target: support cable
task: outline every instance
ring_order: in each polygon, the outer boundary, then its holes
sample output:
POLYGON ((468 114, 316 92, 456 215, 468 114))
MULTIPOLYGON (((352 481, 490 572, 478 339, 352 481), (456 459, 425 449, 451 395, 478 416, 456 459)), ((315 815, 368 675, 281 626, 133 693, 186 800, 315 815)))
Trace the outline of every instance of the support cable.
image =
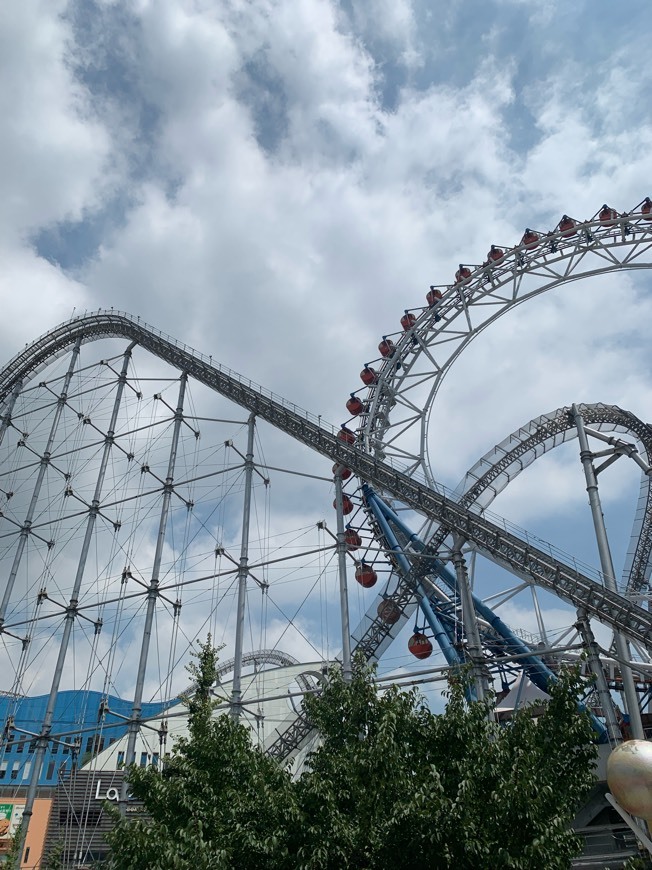
MULTIPOLYGON (((135 762, 135 746, 139 731, 142 708, 142 700, 150 643, 158 593, 161 566, 165 542, 170 505, 174 487, 174 476, 181 426, 183 419, 183 409, 185 393, 188 376, 184 371, 181 376, 176 410, 174 416, 173 429, 164 489, 162 500, 157 539, 152 568, 151 578, 147 595, 147 604, 132 708, 129 723, 125 760, 127 767, 135 762)), ((125 778, 121 787, 119 803, 121 814, 126 814, 128 784, 125 778)))
MULTIPOLYGON (((20 832, 19 855, 23 854, 32 814, 45 753, 48 745, 60 685, 74 622, 77 615, 78 600, 99 507, 104 480, 112 446, 114 433, 123 393, 132 344, 125 353, 122 372, 117 388, 109 428, 99 469, 92 503, 88 516, 85 534, 69 603, 66 612, 58 656, 53 676, 45 714, 36 744, 30 781, 27 793, 20 832)), ((79 351, 80 342, 77 341, 69 369, 70 378, 72 376, 79 351)), ((64 391, 71 382, 68 378, 64 383, 64 391)))

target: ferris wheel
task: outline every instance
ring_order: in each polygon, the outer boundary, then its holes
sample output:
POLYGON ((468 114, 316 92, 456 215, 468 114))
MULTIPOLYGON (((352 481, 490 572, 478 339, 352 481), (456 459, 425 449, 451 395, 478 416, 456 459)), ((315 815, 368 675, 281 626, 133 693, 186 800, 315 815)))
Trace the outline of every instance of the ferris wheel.
POLYGON ((359 423, 359 436, 366 451, 398 462, 409 471, 419 471, 429 482, 433 483, 427 433, 435 398, 453 364, 475 338, 509 311, 547 291, 568 283, 626 270, 648 269, 650 265, 650 240, 652 232, 652 201, 648 197, 630 212, 622 214, 605 204, 591 220, 581 222, 565 214, 553 230, 544 232, 527 228, 518 244, 511 248, 502 248, 492 244, 482 265, 460 264, 450 284, 431 285, 426 297, 426 305, 405 310, 400 319, 401 331, 383 336, 378 346, 379 359, 365 364, 360 374, 366 393, 362 402, 354 392, 346 406, 359 423))
MULTIPOLYGON (((428 428, 438 392, 452 365, 475 337, 513 308, 561 285, 610 273, 651 268, 652 201, 647 198, 623 215, 605 203, 590 220, 581 221, 564 214, 553 231, 526 230, 517 246, 506 248, 492 244, 482 265, 460 264, 451 284, 430 286, 424 306, 404 310, 397 333, 383 335, 378 345, 379 357, 365 363, 360 374, 363 387, 352 392, 345 405, 351 418, 342 424, 340 438, 376 460, 394 465, 448 499, 484 515, 496 496, 540 457, 576 437, 588 455, 588 438, 601 443, 583 461, 597 488, 594 457, 607 456, 605 468, 621 456, 628 456, 643 469, 636 515, 622 580, 618 586, 608 559, 608 543, 601 548, 602 570, 597 575, 571 557, 516 529, 516 536, 593 576, 591 582, 635 597, 648 587, 651 565, 650 427, 626 410, 604 404, 563 407, 525 423, 481 458, 451 493, 438 483, 429 456, 428 428)), ((406 521, 400 494, 375 490, 366 481, 351 479, 343 504, 352 521, 347 531, 353 549, 360 551, 366 526, 373 546, 362 552, 355 577, 365 589, 376 585, 374 543, 379 543, 394 572, 353 634, 354 644, 368 658, 378 658, 417 612, 408 648, 417 659, 426 659, 438 644, 449 665, 511 653, 534 682, 544 690, 552 675, 549 658, 532 656, 534 646, 544 648, 593 637, 589 624, 569 612, 569 626, 553 635, 547 632, 537 594, 537 581, 519 559, 506 566, 524 582, 493 597, 498 604, 527 589, 539 630, 537 638, 513 632, 469 587, 463 549, 473 557, 479 550, 500 563, 500 553, 425 511, 412 513, 413 525, 406 521)), ((629 706, 649 703, 647 670, 643 667, 634 677, 624 674, 629 706)), ((631 657, 620 630, 627 632, 626 620, 614 620, 615 641, 620 662, 631 657)), ((587 611, 562 588, 543 583, 552 593, 575 604, 581 617, 587 611)), ((635 655, 649 665, 649 639, 635 641, 635 655)), ((613 677, 609 686, 621 687, 623 676, 613 677)), ((602 686, 602 701, 607 705, 609 685, 602 686)), ((348 478, 348 467, 333 468, 348 478)))

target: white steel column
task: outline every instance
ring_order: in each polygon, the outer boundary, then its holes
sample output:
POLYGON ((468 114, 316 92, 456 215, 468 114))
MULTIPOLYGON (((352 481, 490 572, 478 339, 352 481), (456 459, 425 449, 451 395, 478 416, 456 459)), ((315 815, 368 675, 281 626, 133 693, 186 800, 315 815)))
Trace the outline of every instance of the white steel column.
MULTIPOLYGON (((180 431, 183 420, 183 406, 188 376, 185 372, 181 375, 177 406, 175 413, 167 473, 164 486, 156 547, 153 562, 151 578, 147 596, 147 606, 132 709, 128 727, 128 735, 125 759, 127 766, 135 763, 135 746, 140 727, 142 708, 142 700, 151 634, 158 596, 159 576, 165 542, 170 503, 173 491, 174 476, 180 431)), ((128 789, 128 784, 126 776, 122 784, 120 796, 120 811, 125 814, 128 789)))
POLYGON ((477 696, 478 700, 483 700, 489 689, 486 671, 483 665, 483 652, 469 580, 465 559, 462 553, 463 540, 456 534, 452 551, 452 559, 456 574, 462 607, 463 623, 467 638, 468 650, 472 663, 477 696))
POLYGON ((599 657, 597 644, 591 628, 587 613, 584 608, 577 608, 578 620, 577 627, 582 637, 587 653, 587 659, 592 672, 596 679, 596 688, 605 720, 609 741, 612 746, 622 741, 622 734, 616 718, 613 701, 599 657))
POLYGON ((245 483, 240 557, 238 572, 238 591, 236 625, 234 666, 231 699, 231 714, 233 718, 239 718, 242 711, 242 676, 245 615, 247 590, 249 538, 254 462, 255 415, 251 414, 248 421, 248 431, 247 452, 245 458, 245 483))
MULTIPOLYGON (((596 473, 593 464, 593 460, 583 419, 574 403, 571 412, 577 430, 580 449, 580 458, 583 466, 596 537, 602 572, 604 576, 606 586, 610 591, 617 592, 617 587, 614 568, 601 506, 596 473)), ((622 676, 625 698, 633 737, 637 739, 645 739, 636 689, 632 671, 625 663, 630 660, 629 646, 625 637, 621 632, 614 630, 614 639, 622 676)))
POLYGON ((0 414, 0 445, 2 443, 5 433, 11 422, 13 409, 16 401, 22 388, 22 380, 19 380, 14 387, 11 393, 4 404, 4 413, 0 414))
POLYGON ((335 484, 337 532, 337 544, 340 602, 342 639, 342 666, 344 681, 350 681, 352 674, 350 626, 349 614, 346 557, 346 548, 343 505, 342 480, 341 473, 336 473, 334 480, 335 484))

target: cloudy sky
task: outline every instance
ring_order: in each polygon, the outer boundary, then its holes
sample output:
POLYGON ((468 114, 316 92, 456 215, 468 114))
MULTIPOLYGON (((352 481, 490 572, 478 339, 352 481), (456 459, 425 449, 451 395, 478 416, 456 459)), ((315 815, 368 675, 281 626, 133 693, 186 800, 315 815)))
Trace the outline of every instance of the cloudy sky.
MULTIPOLYGON (((650 4, 547 0, 535 4, 512 0, 413 0, 129 0, 25 0, 0 6, 0 292, 3 303, 0 338, 6 359, 38 335, 75 313, 110 307, 128 311, 337 424, 347 416, 343 405, 382 334, 397 331, 404 308, 422 305, 429 283, 449 283, 459 262, 482 262, 491 243, 516 245, 525 227, 553 228, 564 211, 588 219, 605 202, 628 211, 650 193, 650 4)), ((506 317, 477 340, 454 368, 438 398, 430 442, 436 476, 452 486, 478 457, 529 418, 575 401, 612 401, 650 420, 649 278, 625 274, 559 289, 506 317)), ((580 466, 572 445, 524 476, 494 508, 595 563, 580 466)), ((615 556, 622 562, 637 493, 638 473, 625 469, 604 483, 615 556)), ((517 611, 514 618, 533 630, 531 615, 517 611)))

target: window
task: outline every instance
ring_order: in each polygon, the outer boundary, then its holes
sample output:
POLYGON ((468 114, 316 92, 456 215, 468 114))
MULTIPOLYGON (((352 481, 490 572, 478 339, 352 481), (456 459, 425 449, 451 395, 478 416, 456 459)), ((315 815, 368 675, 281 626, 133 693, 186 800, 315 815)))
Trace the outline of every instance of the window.
POLYGON ((10 776, 11 780, 16 780, 18 777, 19 762, 15 760, 12 764, 10 776))
POLYGON ((117 756, 117 764, 118 768, 122 767, 124 766, 125 756, 125 752, 123 751, 118 751, 117 756))
POLYGON ((25 765, 23 771, 22 779, 26 781, 29 777, 30 772, 31 768, 31 761, 28 761, 25 765))
POLYGON ((16 752, 21 754, 24 750, 25 738, 21 738, 16 745, 16 752))
POLYGON ((28 748, 29 753, 34 753, 36 745, 36 741, 30 741, 29 746, 29 750, 28 748))
POLYGON ((0 779, 2 779, 6 778, 6 777, 8 762, 5 761, 0 763, 0 779))
POLYGON ((50 780, 53 776, 55 771, 56 763, 54 760, 50 760, 47 768, 46 779, 50 780))
POLYGON ((159 753, 153 753, 152 756, 152 765, 156 767, 158 767, 159 763, 159 753))
POLYGON ((141 755, 140 762, 140 766, 144 768, 147 764, 148 760, 148 753, 146 752, 142 752, 141 755))
POLYGON ((85 808, 78 814, 73 807, 69 807, 60 810, 59 817, 59 823, 60 827, 65 827, 69 826, 78 827, 83 827, 87 825, 97 825, 102 815, 102 808, 91 807, 85 808))

